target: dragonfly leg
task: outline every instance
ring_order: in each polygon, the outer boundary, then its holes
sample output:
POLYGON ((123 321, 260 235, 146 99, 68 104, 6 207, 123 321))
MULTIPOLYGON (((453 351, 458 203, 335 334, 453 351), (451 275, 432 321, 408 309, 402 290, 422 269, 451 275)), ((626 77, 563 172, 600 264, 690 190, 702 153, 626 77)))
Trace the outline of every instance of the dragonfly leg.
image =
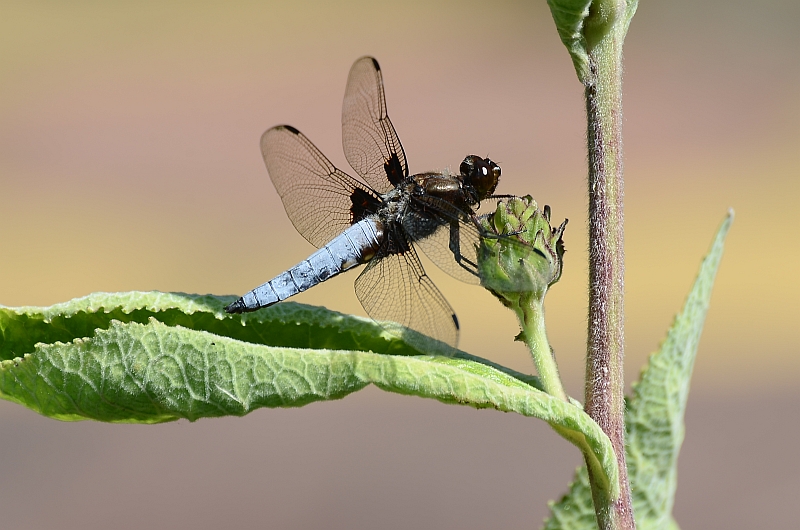
POLYGON ((460 245, 459 225, 458 222, 451 222, 450 227, 449 248, 453 255, 458 265, 473 275, 478 276, 478 268, 476 263, 461 254, 460 245))

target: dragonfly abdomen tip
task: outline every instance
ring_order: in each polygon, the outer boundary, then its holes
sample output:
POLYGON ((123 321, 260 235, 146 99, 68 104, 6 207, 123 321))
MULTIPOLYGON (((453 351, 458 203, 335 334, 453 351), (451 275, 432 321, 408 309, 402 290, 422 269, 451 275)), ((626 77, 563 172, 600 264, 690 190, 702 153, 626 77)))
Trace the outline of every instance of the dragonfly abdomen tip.
POLYGON ((248 311, 248 309, 242 298, 239 299, 225 307, 224 309, 227 313, 236 314, 242 313, 248 311))

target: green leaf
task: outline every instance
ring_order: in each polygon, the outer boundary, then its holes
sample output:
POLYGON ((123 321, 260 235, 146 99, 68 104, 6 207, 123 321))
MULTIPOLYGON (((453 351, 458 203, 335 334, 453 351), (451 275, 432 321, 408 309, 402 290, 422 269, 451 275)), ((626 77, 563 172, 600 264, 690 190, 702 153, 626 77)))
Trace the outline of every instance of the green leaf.
POLYGON ((549 505, 551 512, 550 516, 545 520, 543 528, 547 530, 594 530, 598 528, 586 466, 577 468, 573 482, 569 485, 568 492, 557 502, 550 501, 549 505))
POLYGON ((712 289, 723 251, 725 238, 734 218, 731 210, 719 229, 710 251, 703 261, 698 276, 681 312, 676 318, 658 352, 652 355, 639 380, 633 387, 633 394, 628 400, 626 410, 626 453, 633 496, 634 509, 639 527, 643 529, 665 529, 669 527, 677 484, 677 461, 685 430, 684 418, 691 377, 698 345, 709 305, 712 289))
POLYGON ((542 391, 538 379, 461 352, 452 357, 421 355, 372 321, 292 303, 284 303, 247 315, 227 315, 222 308, 234 298, 178 294, 180 293, 100 293, 46 308, 0 308, 0 374, 0 397, 21 404, 47 416, 63 420, 93 419, 98 421, 148 423, 244 414, 261 407, 295 407, 321 400, 339 399, 372 383, 387 391, 436 399, 442 402, 512 412, 545 420, 593 459, 607 484, 617 484, 616 461, 608 438, 578 405, 560 400, 542 391))
POLYGON ((589 15, 589 7, 593 1, 589 0, 548 0, 557 31, 562 42, 566 47, 572 59, 578 77, 583 83, 589 77, 588 54, 583 33, 585 20, 589 15))
MULTIPOLYGON (((626 456, 632 491, 635 518, 638 530, 678 530, 678 525, 671 516, 677 482, 677 458, 684 435, 684 416, 692 371, 699 341, 710 300, 711 292, 722 254, 725 239, 734 217, 731 210, 717 232, 710 251, 703 261, 697 277, 681 312, 676 318, 659 350, 651 356, 626 405, 626 456)), ((597 525, 586 468, 582 466, 577 470, 575 479, 568 491, 559 501, 550 505, 551 515, 545 522, 544 528, 548 530, 563 530, 596 529, 597 525)))
POLYGON ((613 31, 617 31, 620 37, 624 38, 638 6, 638 0, 548 0, 559 37, 571 56, 577 76, 582 83, 589 84, 591 77, 589 62, 589 53, 606 35, 613 31))
POLYGON ((177 293, 142 292, 97 293, 48 307, 0 308, 0 361, 33 352, 35 343, 69 342, 77 338, 91 337, 96 329, 107 329, 111 321, 147 323, 151 316, 170 326, 179 325, 190 329, 203 330, 248 342, 275 346, 367 350, 385 353, 411 354, 418 353, 388 334, 373 321, 344 315, 323 309, 292 303, 283 303, 258 312, 234 317, 224 312, 224 306, 235 298, 177 293))

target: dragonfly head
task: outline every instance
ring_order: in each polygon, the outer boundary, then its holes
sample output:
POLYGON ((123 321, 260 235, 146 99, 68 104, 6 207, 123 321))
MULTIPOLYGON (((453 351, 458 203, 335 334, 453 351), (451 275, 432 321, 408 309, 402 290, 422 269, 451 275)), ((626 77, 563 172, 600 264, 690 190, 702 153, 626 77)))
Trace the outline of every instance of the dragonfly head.
POLYGON ((494 192, 498 184, 501 173, 500 167, 488 158, 482 158, 476 155, 468 155, 460 165, 460 171, 462 180, 465 184, 474 188, 477 198, 479 202, 491 196, 494 192))

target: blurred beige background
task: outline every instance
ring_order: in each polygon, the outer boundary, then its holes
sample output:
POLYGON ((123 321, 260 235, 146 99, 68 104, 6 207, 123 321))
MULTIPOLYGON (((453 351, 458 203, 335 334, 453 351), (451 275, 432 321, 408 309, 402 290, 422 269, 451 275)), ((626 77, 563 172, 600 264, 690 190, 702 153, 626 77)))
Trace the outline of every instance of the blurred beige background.
MULTIPOLYGON (((264 168, 257 142, 265 128, 287 122, 304 131, 339 167, 349 170, 341 150, 340 110, 348 68, 360 55, 375 55, 384 70, 388 107, 414 172, 457 166, 467 153, 491 156, 504 169, 499 193, 529 194, 552 206, 554 219, 569 218, 565 275, 548 297, 548 328, 569 392, 581 398, 586 306, 585 157, 582 91, 544 2, 104 2, 0 2, 0 215, 3 225, 0 267, 0 304, 47 305, 97 291, 156 290, 240 295, 306 256, 313 249, 291 227, 264 168)), ((798 342, 800 151, 800 4, 792 0, 749 2, 642 1, 626 42, 625 98, 627 285, 627 377, 633 381, 679 309, 726 208, 737 209, 696 364, 675 514, 683 528, 792 527, 792 503, 800 494, 800 465, 791 457, 800 403, 798 342)), ((368 390, 339 402, 316 404, 299 410, 259 411, 247 417, 150 427, 54 423, 12 404, 0 401, 0 512, 6 528, 251 528, 510 528, 534 525, 546 514, 545 501, 561 494, 580 456, 544 426, 516 416, 460 408, 368 390)), ((517 329, 512 316, 478 288, 462 286, 428 263, 427 269, 462 319, 462 349, 523 370, 532 370, 525 349, 511 340, 517 329)), ((352 272, 296 297, 298 301, 363 315, 352 289, 352 272)))

